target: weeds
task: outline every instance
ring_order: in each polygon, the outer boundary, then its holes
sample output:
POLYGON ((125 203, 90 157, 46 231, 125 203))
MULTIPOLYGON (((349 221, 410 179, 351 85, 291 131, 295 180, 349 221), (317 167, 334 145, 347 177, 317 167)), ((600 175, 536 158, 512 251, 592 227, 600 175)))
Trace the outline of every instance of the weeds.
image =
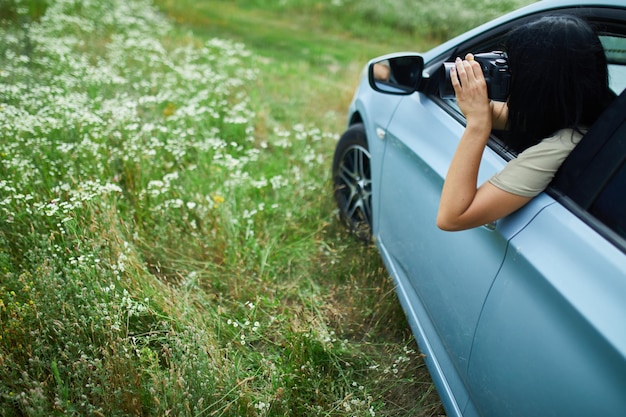
POLYGON ((343 232, 336 228, 328 182, 328 153, 338 135, 301 122, 283 126, 274 119, 257 120, 258 103, 249 101, 260 72, 271 74, 271 65, 237 42, 177 33, 148 1, 96 0, 85 1, 61 0, 48 3, 43 13, 14 2, 0 29, 0 323, 0 407, 3 415, 192 415, 196 416, 393 415, 435 415, 418 401, 429 396, 433 385, 416 377, 423 366, 374 249, 343 244, 343 232), (338 308, 343 304, 356 306, 364 293, 371 299, 363 324, 356 308, 338 308), (374 335, 380 323, 394 323, 383 337, 374 335))
POLYGON ((26 1, 0 0, 0 409, 3 416, 91 415, 298 416, 434 416, 443 413, 394 293, 394 289, 374 249, 351 242, 335 218, 329 183, 329 161, 352 89, 350 82, 370 49, 390 52, 392 43, 429 45, 518 4, 459 1, 444 5, 396 1, 238 1, 238 6, 276 12, 321 17, 319 26, 341 33, 318 44, 286 25, 278 31, 261 18, 255 33, 257 53, 238 41, 202 36, 186 31, 188 21, 204 35, 208 20, 221 30, 219 19, 209 20, 202 2, 159 2, 179 11, 169 21, 147 0, 26 1), (344 47, 345 29, 367 41, 344 47), (284 48, 283 38, 291 34, 295 40, 284 48))

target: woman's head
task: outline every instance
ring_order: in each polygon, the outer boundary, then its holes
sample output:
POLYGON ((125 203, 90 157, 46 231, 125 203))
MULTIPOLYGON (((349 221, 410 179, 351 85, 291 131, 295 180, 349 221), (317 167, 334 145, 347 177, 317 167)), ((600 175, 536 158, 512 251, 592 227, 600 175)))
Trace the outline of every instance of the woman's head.
POLYGON ((515 150, 520 151, 535 144, 562 128, 578 128, 582 126, 590 126, 609 103, 613 96, 608 86, 608 74, 606 58, 601 42, 591 27, 583 20, 576 16, 545 16, 512 30, 507 38, 506 47, 511 75, 511 83, 509 101, 509 127, 511 131, 510 146, 515 150))

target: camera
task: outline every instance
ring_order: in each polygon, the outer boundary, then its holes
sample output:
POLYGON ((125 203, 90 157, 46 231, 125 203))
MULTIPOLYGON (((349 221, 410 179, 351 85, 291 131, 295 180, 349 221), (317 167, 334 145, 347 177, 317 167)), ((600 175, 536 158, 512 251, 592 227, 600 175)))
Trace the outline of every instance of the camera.
MULTIPOLYGON (((507 57, 505 53, 500 51, 491 51, 493 52, 482 53, 474 55, 474 59, 480 64, 487 84, 489 98, 496 101, 506 101, 508 97, 510 80, 511 75, 509 71, 507 57)), ((439 90, 441 98, 454 98, 455 94, 450 77, 450 69, 455 65, 454 62, 445 62, 440 70, 444 73, 440 75, 440 86, 439 90)))

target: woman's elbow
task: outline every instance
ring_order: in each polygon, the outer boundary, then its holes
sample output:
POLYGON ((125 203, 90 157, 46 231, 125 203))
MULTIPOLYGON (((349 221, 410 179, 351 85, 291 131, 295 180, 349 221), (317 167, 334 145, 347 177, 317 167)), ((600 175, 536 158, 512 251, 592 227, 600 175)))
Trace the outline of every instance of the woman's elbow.
POLYGON ((438 213, 437 219, 436 220, 436 224, 438 228, 444 231, 455 231, 462 230, 462 227, 458 227, 460 226, 450 218, 442 213, 438 213))

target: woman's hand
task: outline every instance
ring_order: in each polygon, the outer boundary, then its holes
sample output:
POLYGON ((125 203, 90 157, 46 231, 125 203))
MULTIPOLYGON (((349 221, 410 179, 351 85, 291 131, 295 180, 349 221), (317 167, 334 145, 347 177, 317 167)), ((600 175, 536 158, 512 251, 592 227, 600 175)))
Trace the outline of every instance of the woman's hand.
POLYGON ((474 60, 474 56, 469 52, 463 61, 458 57, 455 62, 455 66, 451 68, 451 72, 450 76, 455 93, 458 106, 466 117, 468 124, 476 122, 482 123, 486 123, 485 128, 491 130, 491 110, 490 103, 488 98, 486 82, 480 64, 474 60))

